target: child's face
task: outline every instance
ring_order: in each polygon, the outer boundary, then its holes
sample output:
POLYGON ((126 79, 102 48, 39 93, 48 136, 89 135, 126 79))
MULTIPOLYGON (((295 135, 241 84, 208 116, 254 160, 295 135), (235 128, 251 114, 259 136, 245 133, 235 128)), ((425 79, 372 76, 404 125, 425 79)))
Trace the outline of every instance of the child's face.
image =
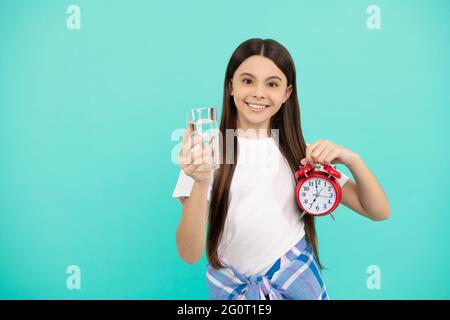
POLYGON ((236 70, 230 83, 230 92, 233 97, 238 113, 237 127, 245 130, 250 129, 268 129, 270 118, 275 115, 282 105, 289 97, 292 91, 292 85, 287 86, 287 79, 283 72, 278 68, 272 60, 262 56, 255 55, 246 59, 242 63, 236 70))

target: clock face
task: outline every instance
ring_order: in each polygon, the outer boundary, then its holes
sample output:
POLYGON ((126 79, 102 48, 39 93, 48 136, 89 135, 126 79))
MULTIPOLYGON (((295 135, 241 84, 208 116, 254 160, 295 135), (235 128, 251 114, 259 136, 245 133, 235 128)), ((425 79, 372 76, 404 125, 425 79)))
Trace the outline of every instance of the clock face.
POLYGON ((302 204, 303 208, 313 215, 319 215, 324 213, 328 211, 332 208, 336 201, 336 192, 333 185, 325 179, 317 177, 313 177, 304 181, 299 190, 299 198, 302 204))

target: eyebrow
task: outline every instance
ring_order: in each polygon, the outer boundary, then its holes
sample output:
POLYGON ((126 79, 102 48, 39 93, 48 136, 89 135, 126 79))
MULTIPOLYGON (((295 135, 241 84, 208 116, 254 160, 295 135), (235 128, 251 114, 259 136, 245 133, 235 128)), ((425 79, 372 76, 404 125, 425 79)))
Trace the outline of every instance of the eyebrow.
MULTIPOLYGON (((253 78, 257 78, 255 76, 249 73, 245 73, 247 72, 243 73, 239 76, 245 76, 245 75, 249 76, 253 78)), ((276 76, 271 76, 265 79, 268 80, 274 78, 279 79, 281 82, 282 80, 280 77, 276 76)))

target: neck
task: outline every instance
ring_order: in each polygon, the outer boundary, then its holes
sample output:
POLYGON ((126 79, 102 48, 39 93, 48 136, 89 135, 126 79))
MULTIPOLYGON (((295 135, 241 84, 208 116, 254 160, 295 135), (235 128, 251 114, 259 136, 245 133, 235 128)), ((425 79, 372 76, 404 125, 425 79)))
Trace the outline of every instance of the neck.
POLYGON ((269 128, 270 120, 266 121, 260 125, 256 125, 252 124, 244 123, 238 119, 236 124, 237 126, 236 134, 237 136, 246 138, 251 139, 257 139, 266 138, 270 136, 270 126, 269 128))

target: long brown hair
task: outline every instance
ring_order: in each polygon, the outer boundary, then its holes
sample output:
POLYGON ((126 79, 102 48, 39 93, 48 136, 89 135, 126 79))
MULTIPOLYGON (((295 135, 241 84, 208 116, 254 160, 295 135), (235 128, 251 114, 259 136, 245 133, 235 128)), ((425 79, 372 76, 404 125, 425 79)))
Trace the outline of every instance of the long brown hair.
MULTIPOLYGON (((220 142, 220 155, 221 163, 219 168, 215 170, 209 207, 208 226, 206 246, 207 257, 210 265, 215 268, 224 268, 218 256, 218 247, 221 240, 229 206, 229 195, 230 187, 237 161, 229 161, 223 155, 232 155, 233 159, 237 159, 237 139, 234 134, 232 143, 223 143, 227 129, 236 129, 237 109, 230 92, 230 81, 233 77, 235 71, 244 60, 254 55, 260 55, 272 60, 285 75, 289 84, 293 87, 290 97, 270 120, 270 129, 278 129, 279 148, 289 164, 293 175, 298 169, 301 161, 306 155, 306 144, 301 130, 300 113, 296 87, 296 74, 294 62, 286 48, 276 41, 271 39, 249 39, 238 46, 230 58, 226 71, 224 85, 223 105, 220 126, 220 131, 223 138, 220 142), (228 153, 225 148, 230 145, 234 149, 228 153)), ((304 215, 304 220, 306 239, 312 247, 318 263, 321 269, 323 268, 319 260, 317 239, 314 216, 304 215)), ((297 207, 300 219, 301 210, 297 207)))

